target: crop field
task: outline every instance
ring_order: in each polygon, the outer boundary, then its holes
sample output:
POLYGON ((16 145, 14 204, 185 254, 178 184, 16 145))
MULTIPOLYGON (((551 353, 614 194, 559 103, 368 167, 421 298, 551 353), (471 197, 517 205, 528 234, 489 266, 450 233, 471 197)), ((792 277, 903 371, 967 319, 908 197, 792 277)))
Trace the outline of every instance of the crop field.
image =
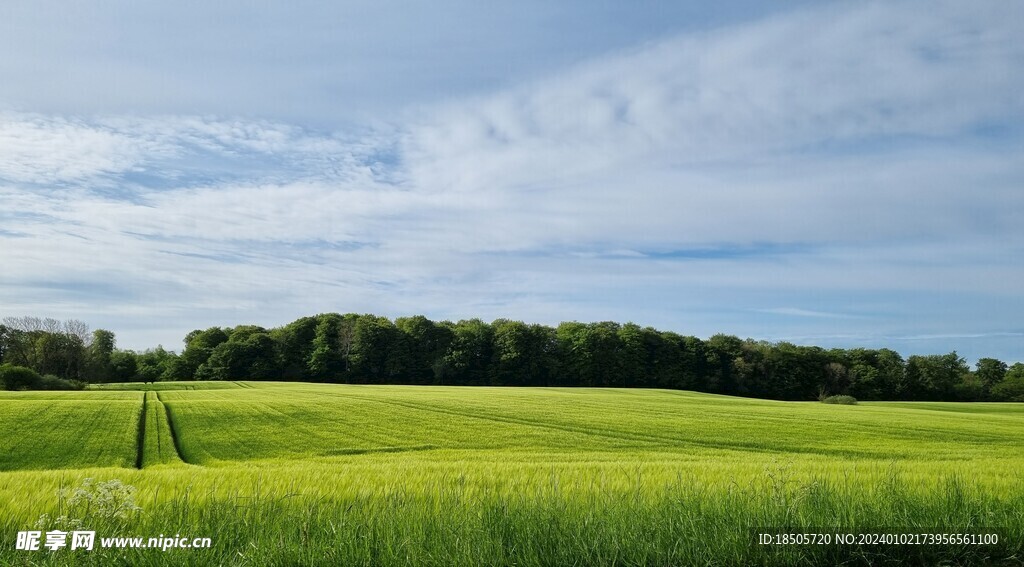
POLYGON ((252 382, 211 383, 125 384, 82 392, 0 392, 0 523, 4 532, 0 564, 185 564, 521 565, 874 564, 887 561, 1021 564, 1024 544, 1024 404, 868 403, 852 406, 758 400, 663 390, 377 386, 252 382), (177 534, 212 538, 212 549, 57 551, 14 551, 14 534, 63 515, 81 520, 103 536, 177 534), (993 546, 756 546, 754 529, 775 531, 872 530, 972 533, 988 529, 1001 535, 993 546), (135 511, 123 515, 75 506, 66 494, 86 482, 118 480, 134 488, 135 511))

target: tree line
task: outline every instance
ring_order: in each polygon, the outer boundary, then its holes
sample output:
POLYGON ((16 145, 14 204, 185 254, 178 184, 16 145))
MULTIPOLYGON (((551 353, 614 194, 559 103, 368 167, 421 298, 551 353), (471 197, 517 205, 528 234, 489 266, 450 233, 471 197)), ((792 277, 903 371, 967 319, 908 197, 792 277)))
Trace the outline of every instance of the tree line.
POLYGON ((302 318, 275 329, 246 325, 231 328, 213 327, 188 333, 181 354, 159 347, 141 352, 117 349, 114 333, 100 329, 89 333, 83 322, 30 318, 6 318, 0 326, 0 364, 27 368, 42 376, 74 383, 179 380, 267 380, 370 384, 617 387, 667 388, 782 400, 811 400, 830 395, 849 395, 864 400, 1024 401, 1024 366, 982 357, 973 369, 956 353, 904 357, 891 349, 834 349, 746 339, 720 333, 705 340, 633 324, 564 322, 555 327, 502 319, 487 323, 478 319, 436 322, 421 316, 392 319, 375 315, 326 313, 302 318))

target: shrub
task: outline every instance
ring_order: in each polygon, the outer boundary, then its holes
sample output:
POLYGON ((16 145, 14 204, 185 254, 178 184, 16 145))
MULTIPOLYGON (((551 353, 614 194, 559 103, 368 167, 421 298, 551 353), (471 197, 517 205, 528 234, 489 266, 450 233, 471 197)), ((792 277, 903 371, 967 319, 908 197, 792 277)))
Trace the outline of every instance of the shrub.
POLYGON ((78 381, 63 379, 53 375, 44 375, 38 384, 37 388, 41 390, 79 390, 84 389, 84 384, 78 381))
POLYGON ((8 365, 2 365, 0 368, 0 383, 8 390, 21 390, 34 389, 38 388, 42 380, 39 374, 30 368, 8 365))
POLYGON ((856 398, 852 396, 848 395, 832 395, 821 399, 821 403, 832 404, 851 405, 855 405, 858 403, 856 398))

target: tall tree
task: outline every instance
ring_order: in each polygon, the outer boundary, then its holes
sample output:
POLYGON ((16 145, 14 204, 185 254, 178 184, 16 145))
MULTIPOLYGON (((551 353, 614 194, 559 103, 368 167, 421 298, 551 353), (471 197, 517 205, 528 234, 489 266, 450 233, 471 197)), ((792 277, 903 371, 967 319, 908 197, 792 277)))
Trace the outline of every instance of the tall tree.
POLYGON ((274 343, 270 336, 261 328, 255 327, 237 328, 228 340, 216 346, 207 360, 197 371, 196 378, 202 380, 266 380, 274 377, 276 368, 274 343))
POLYGON ((328 381, 337 380, 346 369, 348 360, 347 354, 351 344, 351 339, 347 343, 343 340, 350 329, 346 329, 347 323, 340 314, 332 313, 317 315, 318 322, 316 326, 312 346, 307 365, 309 376, 318 381, 328 381))
POLYGON ((147 382, 154 382, 164 380, 170 376, 175 362, 178 357, 175 353, 168 351, 161 346, 163 345, 159 345, 155 348, 146 350, 136 354, 137 368, 136 380, 147 382))
POLYGON ((396 318, 395 323, 396 328, 401 335, 400 340, 402 344, 401 351, 406 358, 403 364, 410 384, 431 384, 435 377, 435 367, 444 355, 451 338, 450 330, 440 326, 423 316, 396 318))
POLYGON ((1016 363, 1009 368, 1000 382, 993 386, 991 391, 994 398, 1001 401, 1024 402, 1024 363, 1016 363))
POLYGON ((956 398, 955 386, 970 372, 965 360, 954 352, 943 355, 910 356, 907 361, 907 372, 909 386, 918 392, 911 392, 911 396, 919 399, 942 400, 951 400, 956 398))
POLYGON ((709 391, 727 394, 736 393, 739 387, 734 367, 736 359, 742 359, 743 351, 743 341, 734 336, 722 334, 715 334, 704 343, 708 369, 708 383, 709 391))
POLYGON ((370 315, 362 315, 357 320, 354 327, 354 338, 350 356, 352 372, 356 380, 362 383, 388 383, 393 380, 399 383, 408 381, 403 364, 408 358, 407 353, 400 351, 400 333, 392 322, 386 317, 370 315))
POLYGON ((444 383, 466 385, 484 385, 488 383, 487 372, 491 357, 492 343, 492 329, 488 324, 478 319, 461 320, 452 326, 452 338, 443 359, 443 367, 445 373, 441 379, 444 383))
POLYGON ((282 327, 272 330, 271 334, 277 349, 278 366, 281 371, 281 380, 307 380, 311 378, 308 368, 308 363, 313 351, 313 345, 319 320, 315 317, 303 317, 282 327))
POLYGON ((1007 364, 997 359, 991 358, 981 358, 977 361, 975 374, 983 384, 986 392, 990 390, 992 386, 1000 382, 1004 379, 1008 369, 1007 364))
POLYGON ((176 379, 183 380, 190 380, 196 378, 200 367, 207 362, 216 347, 228 340, 229 336, 226 330, 219 327, 211 327, 205 330, 194 330, 187 335, 184 340, 186 347, 172 368, 176 379))
POLYGON ((112 353, 110 361, 111 363, 111 381, 118 382, 127 382, 134 381, 137 375, 138 369, 137 359, 134 352, 130 351, 119 350, 112 353))
POLYGON ((116 341, 115 334, 108 330, 98 329, 93 332, 91 343, 87 350, 87 380, 93 382, 104 382, 112 379, 112 372, 111 357, 116 348, 116 341))

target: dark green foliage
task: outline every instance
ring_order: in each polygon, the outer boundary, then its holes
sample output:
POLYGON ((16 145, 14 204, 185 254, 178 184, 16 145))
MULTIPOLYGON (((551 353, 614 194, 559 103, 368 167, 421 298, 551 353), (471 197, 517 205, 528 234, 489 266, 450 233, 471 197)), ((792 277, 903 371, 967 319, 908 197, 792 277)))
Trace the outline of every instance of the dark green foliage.
POLYGON ((138 368, 138 362, 136 353, 128 351, 117 351, 112 354, 110 359, 111 369, 111 381, 118 382, 127 382, 134 381, 138 368))
POLYGON ((36 388, 34 389, 43 390, 79 390, 84 389, 85 383, 77 381, 66 380, 52 375, 44 375, 40 380, 36 388))
POLYGON ((322 381, 328 381, 333 378, 348 370, 348 363, 352 345, 354 326, 353 318, 343 318, 337 314, 324 314, 316 317, 318 321, 315 328, 311 351, 307 361, 308 373, 311 378, 322 381))
POLYGON ((307 380, 311 379, 307 370, 307 363, 310 359, 313 349, 313 343, 319 321, 316 317, 303 317, 289 324, 271 331, 271 335, 277 348, 277 365, 280 375, 280 379, 289 380, 307 380))
POLYGON ((848 396, 866 400, 945 400, 949 401, 1024 400, 1024 377, 996 359, 980 359, 975 373, 958 354, 913 356, 906 360, 890 349, 834 349, 758 341, 718 333, 705 341, 634 324, 565 322, 555 328, 502 319, 489 324, 477 319, 438 323, 421 316, 395 319, 371 315, 329 313, 302 318, 275 330, 249 326, 195 330, 186 337, 186 350, 179 356, 159 348, 139 354, 115 350, 110 357, 113 380, 294 380, 344 383, 539 386, 640 387, 682 389, 783 400, 813 400, 825 396, 848 396))
POLYGON ((1007 364, 997 359, 989 358, 982 358, 977 361, 975 375, 977 379, 981 384, 984 393, 988 393, 992 387, 1000 382, 1004 379, 1008 369, 1007 364))
POLYGON ((82 323, 8 317, 0 327, 0 362, 25 367, 69 382, 148 382, 178 380, 272 380, 375 384, 626 387, 681 389, 780 400, 814 400, 820 396, 848 395, 865 400, 1024 401, 1024 367, 989 358, 980 359, 974 372, 957 353, 907 357, 889 349, 826 349, 783 342, 774 343, 718 334, 706 340, 633 324, 564 322, 555 328, 500 318, 489 324, 478 319, 435 322, 420 315, 391 320, 377 315, 328 313, 302 318, 273 330, 256 326, 216 327, 189 332, 181 355, 159 347, 141 352, 117 350, 113 333, 100 329, 88 336, 82 323))
POLYGON ((205 330, 194 330, 187 335, 184 340, 186 346, 177 363, 171 365, 171 372, 174 378, 180 380, 191 380, 197 377, 198 370, 209 358, 216 347, 229 339, 226 331, 218 327, 212 327, 205 330))
POLYGON ((899 354, 888 349, 875 350, 859 348, 846 351, 836 349, 830 353, 832 358, 841 362, 847 369, 850 382, 849 390, 851 394, 861 399, 870 400, 897 399, 903 385, 905 362, 899 354))
POLYGON ((117 350, 114 332, 98 328, 90 334, 87 325, 79 321, 71 320, 63 322, 52 319, 42 319, 31 317, 8 317, 0 327, 0 362, 29 368, 45 377, 43 389, 77 389, 82 383, 91 382, 96 383, 161 380, 194 377, 195 368, 183 368, 181 357, 160 347, 139 353, 117 350))
POLYGON ((1024 402, 1024 363, 1017 363, 1009 368, 1001 382, 992 387, 992 394, 995 399, 1005 401, 1009 401, 1024 402))
POLYGON ((236 380, 245 379, 266 380, 276 377, 275 344, 270 335, 262 327, 248 326, 240 326, 232 330, 227 341, 220 342, 212 350, 209 357, 196 371, 196 380, 236 380))
POLYGON ((961 380, 953 385, 953 399, 960 401, 982 401, 987 399, 990 395, 988 387, 986 383, 974 373, 968 373, 961 376, 961 380))
POLYGON ((134 380, 144 382, 153 382, 170 379, 174 379, 170 375, 173 362, 177 357, 174 353, 167 351, 161 346, 158 346, 154 349, 149 349, 140 353, 136 354, 137 364, 137 374, 134 380))
POLYGON ((82 322, 70 320, 63 323, 52 319, 41 319, 28 317, 4 318, 5 325, 0 326, 0 362, 30 368, 40 374, 51 374, 66 379, 81 379, 87 374, 87 366, 85 341, 89 339, 86 326, 82 322))
POLYGON ((708 391, 727 394, 738 393, 743 390, 742 378, 737 376, 743 369, 737 367, 737 362, 742 360, 743 348, 742 342, 738 337, 722 334, 716 334, 708 339, 705 346, 708 391))
POLYGON ((828 404, 849 405, 857 405, 857 400, 855 397, 847 395, 834 395, 832 396, 828 396, 821 399, 822 403, 828 404))
POLYGON ((0 367, 0 384, 7 390, 23 390, 38 389, 41 384, 42 378, 37 372, 30 368, 5 364, 0 367))
POLYGON ((494 385, 523 386, 547 386, 551 381, 557 346, 555 333, 552 329, 539 325, 528 325, 520 321, 498 320, 492 324, 493 333, 492 360, 489 371, 490 383, 494 385))
POLYGON ((915 399, 952 400, 956 399, 956 386, 970 370, 963 358, 953 352, 945 355, 914 356, 908 357, 906 369, 907 384, 911 391, 910 398, 915 399))
POLYGON ((401 334, 402 345, 401 350, 404 360, 405 373, 408 383, 425 385, 434 383, 436 374, 435 367, 441 360, 449 345, 453 336, 449 327, 439 325, 423 316, 416 316, 396 319, 395 325, 401 334))
POLYGON ((113 370, 111 359, 116 347, 116 339, 113 332, 102 329, 98 329, 93 332, 92 341, 87 350, 86 355, 88 374, 95 381, 113 381, 113 370))
POLYGON ((358 318, 354 324, 351 350, 348 357, 352 374, 361 382, 374 384, 401 383, 405 382, 403 376, 408 356, 401 347, 400 332, 388 318, 371 315, 363 315, 358 318))
POLYGON ((445 323, 450 327, 452 334, 448 349, 442 357, 439 369, 438 383, 452 385, 488 385, 487 377, 493 343, 493 330, 491 326, 477 319, 460 321, 456 324, 445 323))
POLYGON ((0 364, 4 361, 6 351, 9 349, 10 337, 13 331, 5 325, 0 324, 0 364))
POLYGON ((562 361, 561 371, 565 374, 559 378, 567 385, 606 387, 613 386, 626 386, 624 377, 620 375, 621 364, 619 359, 624 355, 620 332, 620 325, 613 322, 605 322, 584 324, 575 322, 559 324, 556 334, 562 361))

